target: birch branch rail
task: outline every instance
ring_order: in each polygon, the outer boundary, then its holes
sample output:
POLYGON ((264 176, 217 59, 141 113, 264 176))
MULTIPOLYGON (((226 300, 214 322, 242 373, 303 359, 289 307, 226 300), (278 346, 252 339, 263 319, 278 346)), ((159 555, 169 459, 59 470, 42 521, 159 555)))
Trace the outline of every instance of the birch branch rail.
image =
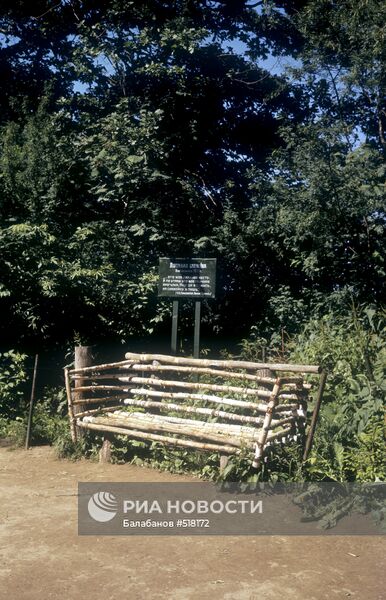
POLYGON ((80 421, 78 424, 79 427, 99 431, 105 431, 117 434, 124 435, 135 438, 161 442, 161 443, 204 450, 204 451, 219 452, 231 454, 235 453, 235 449, 233 446, 203 443, 197 441, 185 440, 176 438, 169 436, 164 436, 152 433, 133 430, 97 424, 80 421))
MULTIPOLYGON (((242 395, 251 395, 266 398, 271 398, 271 392, 266 390, 262 390, 255 388, 245 388, 233 386, 205 383, 178 381, 163 380, 154 378, 129 377, 127 378, 122 378, 121 381, 127 381, 128 383, 132 383, 166 388, 173 387, 187 388, 197 390, 209 390, 218 392, 239 394, 242 395)), ((298 396, 295 394, 287 394, 283 393, 281 397, 290 400, 298 400, 298 396)), ((85 390, 90 388, 78 388, 78 390, 85 390)), ((102 385, 100 389, 104 389, 102 385)), ((107 385, 105 389, 108 389, 107 385)))
MULTIPOLYGON (((219 417, 226 420, 237 421, 248 423, 259 424, 263 424, 263 418, 254 416, 240 415, 236 413, 232 413, 210 408, 189 406, 184 404, 169 403, 134 399, 125 399, 124 404, 130 406, 134 406, 146 408, 154 408, 160 410, 164 410, 176 412, 184 412, 194 414, 205 415, 211 417, 219 417)), ((272 422, 273 426, 277 424, 283 424, 289 422, 289 419, 293 420, 293 417, 286 417, 286 418, 272 422)), ((112 410, 107 408, 102 410, 112 410)))
MULTIPOLYGON (((264 457, 264 449, 269 445, 274 448, 277 443, 290 443, 294 438, 305 442, 304 432, 308 416, 307 401, 314 385, 312 378, 321 374, 321 367, 313 365, 272 364, 233 360, 196 359, 155 354, 127 353, 124 361, 71 369, 65 368, 65 380, 72 440, 77 441, 81 431, 86 429, 125 436, 135 439, 209 452, 217 452, 221 455, 237 454, 243 449, 254 454, 253 467, 259 468, 264 457), (263 369, 269 370, 269 377, 258 372, 263 369), (312 377, 309 382, 304 377, 312 377)), ((305 448, 310 449, 326 377, 323 372, 317 398, 317 408, 313 413, 313 425, 305 448)))
MULTIPOLYGON (((266 413, 267 405, 262 403, 258 404, 253 402, 228 398, 218 396, 203 394, 192 394, 181 392, 162 392, 154 390, 150 390, 139 388, 137 389, 133 388, 129 390, 129 392, 136 395, 142 395, 151 397, 177 399, 180 400, 188 400, 208 402, 212 402, 218 404, 246 409, 251 409, 256 411, 266 413)), ((276 406, 276 410, 287 410, 296 408, 298 404, 290 404, 288 405, 284 404, 276 406)))
POLYGON ((228 360, 197 359, 155 354, 146 354, 126 353, 125 356, 128 362, 133 361, 147 362, 154 361, 171 364, 210 367, 214 366, 219 367, 228 367, 238 369, 249 369, 254 370, 269 369, 273 371, 278 371, 302 373, 312 373, 319 374, 322 370, 321 366, 309 365, 302 365, 278 363, 261 363, 246 361, 228 360))
POLYGON ((169 433, 181 436, 193 437, 221 444, 226 444, 240 448, 249 442, 251 449, 254 439, 244 436, 244 444, 242 438, 233 437, 232 434, 227 435, 204 429, 190 427, 179 424, 173 424, 153 422, 146 423, 140 419, 126 419, 95 417, 85 417, 84 422, 92 422, 92 423, 119 427, 137 431, 169 433), (92 419, 92 421, 86 421, 86 419, 92 419))
MULTIPOLYGON (((249 409, 265 413, 267 408, 267 405, 263 403, 259 404, 253 402, 222 397, 218 396, 202 394, 192 394, 181 392, 162 392, 144 389, 133 389, 129 391, 138 395, 143 395, 153 397, 180 399, 182 400, 189 399, 196 401, 212 402, 218 404, 222 404, 226 406, 239 407, 245 409, 249 409)), ((295 404, 282 404, 276 406, 276 411, 286 411, 295 409, 299 405, 295 404)))
MULTIPOLYGON (((242 372, 236 372, 197 367, 162 365, 129 364, 119 367, 120 373, 108 374, 99 372, 95 366, 88 376, 84 372, 83 374, 78 371, 70 376, 72 380, 83 379, 81 380, 90 379, 96 380, 109 379, 120 379, 124 376, 122 371, 135 371, 156 373, 159 372, 177 372, 187 374, 192 374, 213 375, 217 377, 246 380, 264 384, 274 384, 275 380, 268 377, 264 377, 242 372)), ((300 379, 294 378, 294 383, 300 379)))
MULTIPOLYGON (((239 379, 246 381, 251 381, 262 384, 274 384, 276 380, 269 377, 258 376, 249 373, 233 371, 227 371, 202 367, 197 367, 165 365, 127 364, 126 363, 118 368, 122 371, 135 371, 156 373, 163 372, 175 372, 185 374, 193 374, 212 375, 217 378, 239 379)), ((116 373, 108 374, 99 372, 97 367, 92 367, 89 373, 80 373, 78 369, 75 374, 70 374, 71 380, 91 380, 95 381, 104 380, 112 380, 129 381, 122 373, 116 373)), ((302 380, 299 376, 282 378, 282 382, 287 384, 289 388, 302 384, 302 380)), ((303 383, 304 389, 311 389, 311 384, 303 383)))
POLYGON ((199 367, 175 365, 165 365, 157 364, 159 365, 132 364, 129 370, 148 372, 177 372, 185 374, 194 374, 211 375, 218 377, 233 379, 238 379, 258 382, 261 383, 273 384, 275 380, 271 378, 255 375, 247 373, 223 370, 206 367, 199 367))
POLYGON ((207 431, 227 433, 256 437, 259 432, 255 428, 246 426, 226 423, 210 422, 193 419, 177 417, 168 415, 164 416, 153 414, 146 414, 133 412, 129 413, 122 411, 117 411, 113 414, 107 414, 112 418, 126 419, 127 421, 138 420, 142 423, 167 424, 173 423, 171 424, 185 425, 194 429, 201 429, 207 431))

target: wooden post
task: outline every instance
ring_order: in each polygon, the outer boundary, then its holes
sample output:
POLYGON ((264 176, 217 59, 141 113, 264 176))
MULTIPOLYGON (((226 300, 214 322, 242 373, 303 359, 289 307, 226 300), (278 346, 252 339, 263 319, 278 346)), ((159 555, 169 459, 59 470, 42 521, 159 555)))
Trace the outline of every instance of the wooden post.
MULTIPOLYGON (((263 368, 256 371, 256 375, 262 378, 269 378, 273 379, 276 377, 274 372, 271 369, 267 368, 263 368)), ((262 346, 262 354, 263 362, 265 362, 266 358, 266 348, 262 346)), ((264 384, 257 386, 261 389, 266 390, 270 390, 269 386, 265 385, 264 384)))
POLYGON ((72 440, 75 444, 77 441, 77 433, 75 425, 74 409, 72 395, 71 384, 69 375, 69 371, 67 367, 65 367, 64 370, 65 383, 68 405, 68 412, 70 423, 71 434, 72 440))
MULTIPOLYGON (((75 346, 75 370, 80 369, 87 367, 92 366, 93 362, 92 351, 92 346, 75 346)), ((84 392, 76 392, 76 388, 81 387, 85 385, 85 379, 76 379, 75 382, 75 400, 81 400, 85 396, 84 392)), ((76 414, 85 410, 85 406, 81 404, 74 404, 73 407, 74 412, 74 416, 76 419, 76 414)), ((79 440, 83 435, 83 430, 76 426, 76 436, 79 440)))
POLYGON ((111 461, 111 449, 112 435, 107 433, 104 436, 102 446, 100 450, 99 451, 99 462, 102 463, 110 463, 111 461))
POLYGON ((306 461, 308 457, 311 450, 318 417, 320 409, 327 377, 327 371, 323 370, 321 374, 320 379, 315 405, 312 417, 309 431, 307 436, 305 448, 303 456, 303 461, 306 461))
POLYGON ((228 455, 220 454, 220 473, 222 473, 226 467, 229 461, 229 457, 228 455))
MULTIPOLYGON (((282 386, 281 379, 277 378, 276 382, 272 391, 272 394, 267 406, 266 412, 263 425, 259 435, 259 438, 255 448, 255 456, 252 465, 255 469, 259 468, 263 457, 264 447, 266 443, 272 420, 274 413, 275 408, 278 402, 278 395, 282 386)), ((278 433, 281 435, 281 432, 278 433)))
POLYGON ((33 407, 35 394, 35 390, 37 370, 38 360, 38 354, 35 355, 35 360, 33 374, 31 393, 28 420, 26 437, 25 444, 25 449, 28 450, 30 442, 32 422, 33 411, 33 407))

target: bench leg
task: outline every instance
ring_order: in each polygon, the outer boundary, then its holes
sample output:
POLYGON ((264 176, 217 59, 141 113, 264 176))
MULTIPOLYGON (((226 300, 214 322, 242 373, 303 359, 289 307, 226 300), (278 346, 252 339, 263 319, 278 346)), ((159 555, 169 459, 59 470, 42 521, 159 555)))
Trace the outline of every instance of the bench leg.
POLYGON ((229 456, 227 455, 220 455, 220 473, 223 472, 227 465, 229 461, 229 456))
POLYGON ((110 463, 111 461, 111 439, 108 437, 104 437, 104 438, 101 449, 99 451, 99 462, 102 463, 110 463))

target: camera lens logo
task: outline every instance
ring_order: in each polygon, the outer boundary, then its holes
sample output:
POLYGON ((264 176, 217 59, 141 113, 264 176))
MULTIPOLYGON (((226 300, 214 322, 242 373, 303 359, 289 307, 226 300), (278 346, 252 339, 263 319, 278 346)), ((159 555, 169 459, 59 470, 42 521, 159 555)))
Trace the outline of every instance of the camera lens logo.
POLYGON ((108 492, 99 492, 92 495, 88 503, 88 510, 89 514, 95 521, 100 522, 107 522, 112 520, 115 516, 117 514, 118 504, 116 497, 112 494, 108 492))

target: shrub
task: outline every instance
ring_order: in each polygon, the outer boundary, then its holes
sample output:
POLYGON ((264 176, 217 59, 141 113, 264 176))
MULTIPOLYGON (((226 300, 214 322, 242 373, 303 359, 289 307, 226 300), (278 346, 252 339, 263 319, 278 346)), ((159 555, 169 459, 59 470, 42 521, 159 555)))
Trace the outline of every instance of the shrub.
POLYGON ((14 419, 21 416, 25 412, 26 404, 26 384, 28 377, 26 366, 27 355, 12 350, 0 354, 0 416, 7 419, 14 419))
POLYGON ((307 465, 307 473, 311 478, 339 480, 373 481, 377 478, 386 478, 384 459, 384 409, 386 386, 386 312, 363 306, 360 310, 353 307, 351 313, 345 316, 330 313, 319 319, 312 319, 298 336, 292 339, 290 360, 307 363, 322 364, 330 370, 319 421, 316 432, 314 447, 307 465))

